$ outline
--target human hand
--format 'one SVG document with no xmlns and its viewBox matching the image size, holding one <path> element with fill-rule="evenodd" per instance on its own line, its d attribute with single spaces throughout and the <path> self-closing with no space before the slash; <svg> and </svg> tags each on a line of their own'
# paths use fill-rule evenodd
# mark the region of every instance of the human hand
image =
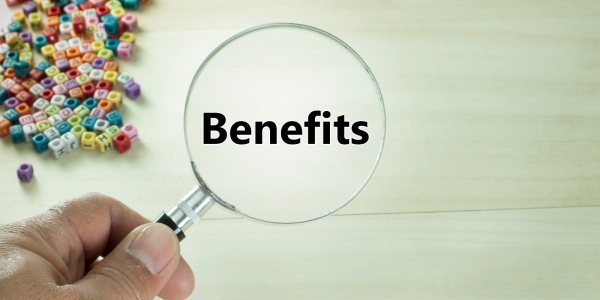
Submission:
<svg viewBox="0 0 600 300">
<path fill-rule="evenodd" d="M 168 300 L 183 299 L 189 296 L 194 289 L 195 281 L 191 268 L 180 256 L 179 243 L 175 234 L 165 225 L 153 223 L 115 199 L 99 194 L 88 194 L 74 200 L 63 203 L 35 217 L 0 227 L 0 294 L 3 299 L 153 299 L 157 296 Z"/>
</svg>

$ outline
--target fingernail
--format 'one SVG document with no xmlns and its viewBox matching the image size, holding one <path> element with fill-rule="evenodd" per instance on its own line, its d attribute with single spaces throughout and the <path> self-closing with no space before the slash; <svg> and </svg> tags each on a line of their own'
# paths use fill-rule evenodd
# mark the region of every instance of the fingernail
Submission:
<svg viewBox="0 0 600 300">
<path fill-rule="evenodd" d="M 129 247 L 129 252 L 141 260 L 153 274 L 160 273 L 169 262 L 175 254 L 176 248 L 175 242 L 172 231 L 166 227 L 156 224 L 145 228 L 142 232 Z"/>
</svg>

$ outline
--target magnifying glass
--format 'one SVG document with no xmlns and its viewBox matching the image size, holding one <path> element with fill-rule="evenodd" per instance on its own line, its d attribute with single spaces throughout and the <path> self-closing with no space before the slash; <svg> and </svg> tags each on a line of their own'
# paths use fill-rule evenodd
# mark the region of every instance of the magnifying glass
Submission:
<svg viewBox="0 0 600 300">
<path fill-rule="evenodd" d="M 385 139 L 386 119 L 384 103 L 377 81 L 367 65 L 351 47 L 330 33 L 306 25 L 287 23 L 276 23 L 257 26 L 238 33 L 217 47 L 204 61 L 196 73 L 189 89 L 185 106 L 184 128 L 187 148 L 192 169 L 199 184 L 168 213 L 163 213 L 155 220 L 172 228 L 181 242 L 185 237 L 184 232 L 194 224 L 216 203 L 228 211 L 254 221 L 278 225 L 298 224 L 318 220 L 340 210 L 359 194 L 373 174 L 381 157 Z"/>
</svg>

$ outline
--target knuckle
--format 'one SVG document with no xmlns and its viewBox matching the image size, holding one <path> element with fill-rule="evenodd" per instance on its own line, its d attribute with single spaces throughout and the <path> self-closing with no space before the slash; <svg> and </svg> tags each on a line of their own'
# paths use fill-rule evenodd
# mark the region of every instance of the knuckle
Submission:
<svg viewBox="0 0 600 300">
<path fill-rule="evenodd" d="M 150 293 L 141 274 L 136 274 L 135 270 L 131 270 L 126 274 L 115 268 L 108 266 L 103 266 L 94 271 L 95 275 L 104 277 L 111 283 L 108 285 L 112 291 L 106 291 L 119 295 L 124 299 L 148 299 Z"/>
</svg>

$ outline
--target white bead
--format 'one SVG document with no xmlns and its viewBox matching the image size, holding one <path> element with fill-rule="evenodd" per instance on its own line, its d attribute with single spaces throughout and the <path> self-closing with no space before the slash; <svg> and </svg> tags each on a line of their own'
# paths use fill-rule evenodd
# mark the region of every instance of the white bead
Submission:
<svg viewBox="0 0 600 300">
<path fill-rule="evenodd" d="M 49 143 L 49 147 L 51 151 L 51 152 L 57 159 L 63 156 L 68 153 L 67 148 L 64 142 L 60 138 L 54 140 Z"/>
<path fill-rule="evenodd" d="M 84 18 L 86 18 L 86 19 L 93 16 L 97 16 L 97 13 L 95 9 L 86 9 L 88 10 L 84 10 Z"/>
<path fill-rule="evenodd" d="M 52 104 L 57 106 L 61 108 L 61 109 L 64 108 L 64 104 L 67 98 L 66 96 L 62 95 L 54 95 L 51 99 L 50 104 Z"/>
<path fill-rule="evenodd" d="M 39 133 L 38 132 L 38 131 L 35 125 L 36 124 L 28 124 L 24 126 L 23 127 L 23 131 L 25 136 L 26 142 L 31 142 L 32 138 Z"/>
<path fill-rule="evenodd" d="M 3 43 L 4 44 L 0 44 L 0 54 L 4 54 L 3 55 L 8 51 L 10 50 L 9 46 L 7 44 Z"/>
<path fill-rule="evenodd" d="M 45 88 L 40 84 L 39 83 L 30 88 L 29 92 L 34 100 L 39 98 L 39 94 L 44 91 Z"/>
<path fill-rule="evenodd" d="M 79 147 L 79 142 L 75 135 L 73 133 L 69 132 L 67 132 L 60 138 L 66 146 L 67 152 L 71 152 L 73 151 Z"/>
<path fill-rule="evenodd" d="M 60 41 L 56 43 L 55 42 L 54 46 L 57 51 L 62 51 L 67 49 L 68 47 L 69 49 L 69 45 L 67 41 Z"/>
<path fill-rule="evenodd" d="M 106 32 L 103 31 L 99 32 L 101 31 L 94 33 L 94 40 L 97 41 L 105 41 L 107 40 L 107 36 Z"/>
<path fill-rule="evenodd" d="M 1 27 L 0 30 L 0 41 L 5 41 L 5 35 L 9 32 L 7 28 L 5 27 Z"/>
<path fill-rule="evenodd" d="M 48 122 L 53 126 L 64 121 L 58 114 L 51 116 L 48 118 Z"/>
<path fill-rule="evenodd" d="M 119 87 L 123 88 L 124 85 L 128 82 L 133 80 L 133 77 L 130 75 L 126 73 L 122 73 L 122 74 L 118 76 L 117 81 Z"/>
<path fill-rule="evenodd" d="M 60 138 L 60 133 L 56 128 L 52 127 L 48 129 L 47 128 L 44 132 L 44 134 L 48 139 L 50 141 Z"/>
<path fill-rule="evenodd" d="M 73 30 L 73 23 L 71 22 L 66 22 L 59 25 L 59 29 L 61 36 L 65 38 L 69 38 L 71 30 Z M 56 44 L 55 47 L 56 49 Z M 58 51 L 58 48 L 57 49 Z"/>
<path fill-rule="evenodd" d="M 70 47 L 79 47 L 82 43 L 81 39 L 80 37 L 76 37 L 68 40 L 68 43 Z"/>
<path fill-rule="evenodd" d="M 90 73 L 93 69 L 94 68 L 90 64 L 86 62 L 78 67 L 77 70 L 82 74 L 90 74 Z"/>
<path fill-rule="evenodd" d="M 44 111 L 50 104 L 50 102 L 42 98 L 39 98 L 39 99 L 35 101 L 32 107 L 33 114 L 34 113 L 41 111 Z"/>
<path fill-rule="evenodd" d="M 99 81 L 103 80 L 104 74 L 104 70 L 97 69 L 93 69 L 90 73 L 89 76 L 92 81 L 97 83 Z"/>
<path fill-rule="evenodd" d="M 110 125 L 110 124 L 108 121 L 104 120 L 97 120 L 96 124 L 94 126 L 94 132 L 98 135 L 102 134 Z"/>
<path fill-rule="evenodd" d="M 0 67 L 0 73 L 2 73 L 3 74 L 5 70 L 1 65 Z"/>
</svg>

